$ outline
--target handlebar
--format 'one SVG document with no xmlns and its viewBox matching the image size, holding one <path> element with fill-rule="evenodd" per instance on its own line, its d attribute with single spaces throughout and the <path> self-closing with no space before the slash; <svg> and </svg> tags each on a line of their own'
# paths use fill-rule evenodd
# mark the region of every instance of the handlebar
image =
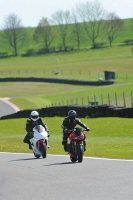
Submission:
<svg viewBox="0 0 133 200">
<path fill-rule="evenodd" d="M 74 129 L 70 130 L 67 130 L 67 133 L 70 133 L 74 131 Z M 90 130 L 91 129 L 88 130 L 84 129 L 81 131 L 85 132 L 89 132 Z"/>
</svg>

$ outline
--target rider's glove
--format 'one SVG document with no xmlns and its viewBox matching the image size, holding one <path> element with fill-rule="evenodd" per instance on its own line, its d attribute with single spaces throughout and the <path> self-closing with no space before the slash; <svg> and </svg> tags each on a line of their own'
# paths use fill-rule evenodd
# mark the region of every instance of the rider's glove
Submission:
<svg viewBox="0 0 133 200">
<path fill-rule="evenodd" d="M 50 134 L 48 130 L 45 131 L 48 133 L 48 137 L 50 137 Z"/>
<path fill-rule="evenodd" d="M 48 137 L 50 137 L 50 133 L 48 131 Z"/>
<path fill-rule="evenodd" d="M 33 138 L 33 132 L 29 132 L 29 137 L 32 138 Z"/>
<path fill-rule="evenodd" d="M 90 127 L 89 129 L 87 126 L 86 131 L 90 131 Z"/>
<path fill-rule="evenodd" d="M 64 132 L 67 133 L 68 133 L 68 129 L 64 129 Z"/>
</svg>

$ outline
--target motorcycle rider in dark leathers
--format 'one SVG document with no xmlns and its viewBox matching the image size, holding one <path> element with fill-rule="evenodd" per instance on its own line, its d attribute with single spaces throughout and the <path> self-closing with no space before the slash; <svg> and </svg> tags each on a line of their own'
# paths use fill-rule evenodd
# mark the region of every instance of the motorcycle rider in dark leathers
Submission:
<svg viewBox="0 0 133 200">
<path fill-rule="evenodd" d="M 68 116 L 64 118 L 63 122 L 61 126 L 63 129 L 63 137 L 62 144 L 64 147 L 64 149 L 67 153 L 68 149 L 67 144 L 67 140 L 69 136 L 70 132 L 68 131 L 74 129 L 76 125 L 79 125 L 85 129 L 87 130 L 85 131 L 90 131 L 90 128 L 89 128 L 77 118 L 76 119 L 77 114 L 75 110 L 71 110 L 68 112 Z M 86 142 L 84 139 L 84 145 L 86 151 Z"/>
<path fill-rule="evenodd" d="M 24 138 L 23 142 L 29 144 L 29 149 L 32 149 L 31 145 L 30 140 L 33 136 L 33 128 L 37 125 L 42 125 L 48 133 L 48 137 L 50 137 L 50 133 L 49 133 L 47 125 L 45 124 L 41 117 L 39 117 L 39 113 L 36 111 L 32 111 L 31 114 L 31 116 L 27 119 L 26 124 L 26 128 L 25 128 L 27 132 L 26 136 Z"/>
</svg>

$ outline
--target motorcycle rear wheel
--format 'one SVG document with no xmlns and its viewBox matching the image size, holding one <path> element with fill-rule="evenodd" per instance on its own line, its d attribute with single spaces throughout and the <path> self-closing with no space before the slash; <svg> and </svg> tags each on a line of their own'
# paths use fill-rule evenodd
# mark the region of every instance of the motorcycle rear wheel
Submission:
<svg viewBox="0 0 133 200">
<path fill-rule="evenodd" d="M 46 158 L 46 147 L 44 143 L 41 143 L 40 148 L 42 153 L 42 157 L 45 158 Z"/>
<path fill-rule="evenodd" d="M 73 155 L 70 155 L 70 159 L 72 162 L 76 162 L 77 160 L 77 158 L 72 156 Z"/>
</svg>

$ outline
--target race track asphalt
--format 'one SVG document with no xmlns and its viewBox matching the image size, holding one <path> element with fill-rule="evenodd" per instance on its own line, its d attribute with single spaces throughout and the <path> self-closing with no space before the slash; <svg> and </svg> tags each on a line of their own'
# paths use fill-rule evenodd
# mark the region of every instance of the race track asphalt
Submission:
<svg viewBox="0 0 133 200">
<path fill-rule="evenodd" d="M 0 117 L 15 113 L 16 112 L 20 110 L 20 109 L 13 104 L 9 101 L 7 100 L 9 99 L 4 98 L 0 98 Z"/>
<path fill-rule="evenodd" d="M 32 153 L 26 154 L 20 154 L 4 153 L 0 152 L 0 200 L 31 200 L 41 199 L 52 200 L 133 200 L 133 161 L 119 160 L 103 159 L 84 157 L 83 162 L 81 163 L 72 163 L 70 160 L 68 155 L 64 156 L 59 155 L 50 155 L 48 154 L 46 159 L 41 158 L 37 160 Z"/>
<path fill-rule="evenodd" d="M 72 163 L 70 160 L 68 155 L 65 156 L 61 155 L 50 155 L 48 154 L 46 159 L 35 159 L 33 153 L 29 154 L 20 153 L 8 153 L 0 152 L 0 200 L 34 200 L 38 199 L 55 200 L 133 200 L 133 160 L 119 160 L 107 159 L 84 157 L 84 158 L 82 163 Z M 19 109 L 10 104 L 7 100 L 0 99 L 0 117 L 6 115 L 11 114 L 18 111 Z"/>
</svg>

